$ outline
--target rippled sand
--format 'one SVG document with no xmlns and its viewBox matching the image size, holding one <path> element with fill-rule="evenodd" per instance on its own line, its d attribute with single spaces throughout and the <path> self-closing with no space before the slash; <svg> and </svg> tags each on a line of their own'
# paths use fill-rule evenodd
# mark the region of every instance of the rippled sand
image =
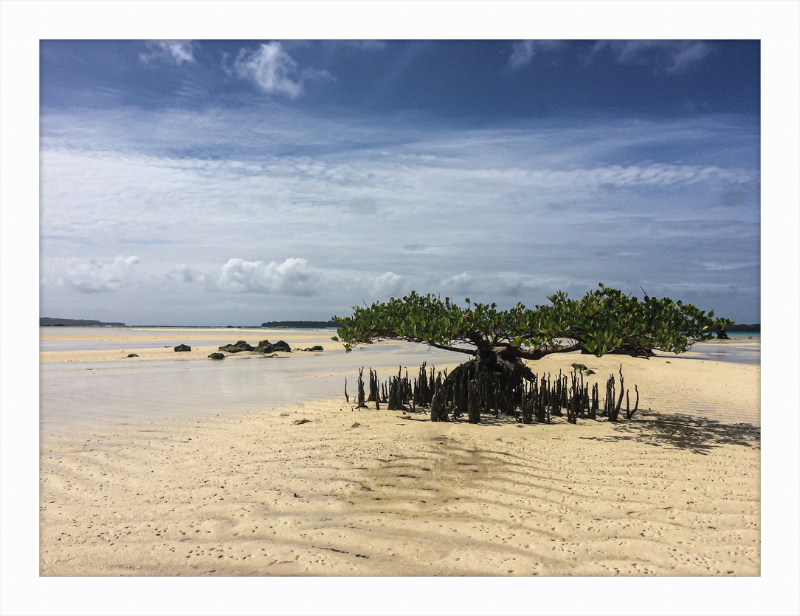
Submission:
<svg viewBox="0 0 800 616">
<path fill-rule="evenodd" d="M 528 576 L 641 575 L 668 576 L 757 576 L 760 572 L 760 425 L 759 366 L 686 359 L 578 358 L 604 379 L 621 364 L 627 385 L 640 387 L 642 411 L 631 421 L 519 426 L 512 420 L 487 419 L 484 424 L 431 423 L 425 414 L 354 408 L 344 400 L 332 352 L 327 367 L 333 389 L 327 399 L 275 403 L 269 396 L 235 412 L 192 398 L 193 413 L 184 408 L 167 420 L 152 413 L 122 421 L 99 421 L 96 413 L 73 422 L 69 430 L 43 428 L 41 442 L 40 505 L 40 574 L 44 576 L 93 575 Z M 577 356 L 548 357 L 533 367 L 540 372 L 567 369 Z M 264 359 L 238 360 L 225 364 L 228 370 L 266 364 Z M 208 381 L 207 361 L 191 362 Z M 74 399 L 91 406 L 91 398 L 74 390 Z M 375 347 L 361 356 L 378 358 L 384 352 Z M 296 384 L 301 370 L 281 377 Z M 178 385 L 190 369 L 169 377 Z M 299 367 L 309 356 L 286 359 Z M 323 375 L 324 361 L 318 366 L 309 373 Z M 354 351 L 346 361 L 360 364 Z"/>
</svg>

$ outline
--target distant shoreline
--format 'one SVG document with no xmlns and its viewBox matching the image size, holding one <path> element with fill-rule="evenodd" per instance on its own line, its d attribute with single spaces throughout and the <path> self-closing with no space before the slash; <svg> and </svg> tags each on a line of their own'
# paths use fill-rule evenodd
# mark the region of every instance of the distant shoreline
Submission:
<svg viewBox="0 0 800 616">
<path fill-rule="evenodd" d="M 338 325 L 332 321 L 301 321 L 274 321 L 262 323 L 260 327 L 269 328 L 338 328 Z"/>
<path fill-rule="evenodd" d="M 264 323 L 260 325 L 234 326 L 230 325 L 166 325 L 162 324 L 150 325 L 127 325 L 121 322 L 103 322 L 95 320 L 50 318 L 51 317 L 40 317 L 40 327 L 111 327 L 134 328 L 161 328 L 184 329 L 337 329 L 338 325 L 329 321 L 279 321 Z"/>
<path fill-rule="evenodd" d="M 103 322 L 98 320 L 76 319 L 55 318 L 47 317 L 40 317 L 40 327 L 45 326 L 85 327 L 96 327 L 100 326 L 105 327 L 126 327 L 125 323 L 119 322 Z"/>
<path fill-rule="evenodd" d="M 725 330 L 726 332 L 749 333 L 760 333 L 760 323 L 755 324 L 737 324 L 729 326 Z"/>
<path fill-rule="evenodd" d="M 112 327 L 135 328 L 160 328 L 183 329 L 313 329 L 334 330 L 338 328 L 337 324 L 331 321 L 276 321 L 266 322 L 259 325 L 238 326 L 226 325 L 141 325 L 127 325 L 121 322 L 103 322 L 95 320 L 67 319 L 40 317 L 40 327 L 55 326 L 78 327 Z M 754 324 L 735 324 L 725 329 L 726 333 L 745 334 L 760 334 L 760 323 Z"/>
<path fill-rule="evenodd" d="M 270 329 L 312 329 L 316 330 L 321 329 L 329 329 L 336 330 L 337 326 L 298 325 L 289 326 L 265 325 L 234 326 L 208 325 L 195 326 L 186 325 L 131 325 L 126 328 L 159 328 L 182 329 L 224 329 L 247 330 Z"/>
</svg>

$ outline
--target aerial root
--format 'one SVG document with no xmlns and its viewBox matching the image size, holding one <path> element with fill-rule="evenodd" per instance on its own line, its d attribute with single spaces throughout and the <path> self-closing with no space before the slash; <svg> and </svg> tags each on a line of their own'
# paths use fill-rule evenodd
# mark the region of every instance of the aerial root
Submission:
<svg viewBox="0 0 800 616">
<path fill-rule="evenodd" d="M 376 371 L 369 369 L 369 396 L 365 396 L 363 368 L 359 369 L 357 408 L 367 408 L 366 402 L 375 402 L 376 410 L 380 410 L 380 404 L 385 402 L 387 410 L 407 410 L 416 411 L 418 407 L 429 410 L 431 419 L 435 422 L 457 420 L 466 415 L 470 423 L 480 423 L 481 414 L 513 416 L 520 424 L 551 423 L 553 416 L 565 417 L 569 423 L 576 424 L 578 419 L 596 419 L 603 417 L 612 422 L 618 421 L 623 399 L 626 400 L 625 418 L 630 420 L 638 410 L 639 398 L 638 386 L 634 385 L 636 396 L 634 408 L 630 409 L 629 389 L 625 391 L 621 365 L 619 371 L 619 393 L 615 376 L 611 374 L 606 382 L 605 395 L 601 403 L 599 383 L 589 384 L 583 377 L 594 373 L 581 364 L 573 364 L 573 370 L 566 374 L 535 374 L 521 361 L 511 361 L 501 358 L 489 359 L 479 357 L 457 366 L 451 373 L 439 371 L 423 362 L 416 377 L 410 378 L 407 370 L 403 376 L 401 365 L 397 374 L 381 382 Z M 345 397 L 349 401 L 345 380 Z"/>
</svg>

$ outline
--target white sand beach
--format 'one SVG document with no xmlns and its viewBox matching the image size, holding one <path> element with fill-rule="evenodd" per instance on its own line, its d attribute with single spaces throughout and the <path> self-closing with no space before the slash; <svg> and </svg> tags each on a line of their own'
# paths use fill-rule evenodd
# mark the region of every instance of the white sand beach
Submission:
<svg viewBox="0 0 800 616">
<path fill-rule="evenodd" d="M 422 361 L 451 368 L 465 357 L 440 351 L 436 354 L 411 344 L 381 344 L 347 354 L 323 331 L 158 331 L 132 336 L 125 330 L 85 330 L 82 342 L 109 342 L 108 348 L 42 351 L 42 422 L 40 464 L 40 576 L 758 576 L 760 572 L 760 365 L 675 357 L 644 360 L 621 356 L 579 356 L 601 382 L 622 366 L 627 386 L 638 385 L 641 409 L 632 420 L 564 422 L 527 425 L 488 416 L 479 426 L 464 422 L 434 423 L 423 413 L 353 408 L 357 365 L 379 368 L 382 379 L 395 372 L 400 362 L 414 374 Z M 252 343 L 284 339 L 294 348 L 323 344 L 324 353 L 292 352 L 283 359 L 236 356 L 220 362 L 204 359 L 217 346 L 242 339 Z M 551 356 L 530 365 L 537 372 L 568 370 L 576 355 Z M 184 353 L 134 343 L 173 345 L 192 338 L 218 341 Z M 208 388 L 178 395 L 194 373 Z M 234 393 L 228 398 L 213 399 L 223 374 Z M 121 384 L 138 373 L 151 385 L 125 389 Z M 91 399 L 104 381 L 118 395 Z M 342 395 L 345 375 L 350 385 L 350 404 Z M 171 389 L 156 376 L 165 370 Z"/>
</svg>

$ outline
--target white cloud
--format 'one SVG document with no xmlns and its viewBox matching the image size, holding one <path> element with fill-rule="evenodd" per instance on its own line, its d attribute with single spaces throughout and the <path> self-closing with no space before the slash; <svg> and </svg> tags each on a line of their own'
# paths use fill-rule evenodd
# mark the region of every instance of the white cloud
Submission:
<svg viewBox="0 0 800 616">
<path fill-rule="evenodd" d="M 606 282 L 612 257 L 595 257 L 595 251 L 628 249 L 644 256 L 626 261 L 625 275 L 633 282 L 665 269 L 676 279 L 696 280 L 705 270 L 698 263 L 744 261 L 742 250 L 758 259 L 758 166 L 738 152 L 758 150 L 758 123 L 713 115 L 698 120 L 614 121 L 556 126 L 536 122 L 454 131 L 393 116 L 376 121 L 366 118 L 329 120 L 266 100 L 267 114 L 236 110 L 148 112 L 136 109 L 43 116 L 41 150 L 42 270 L 47 273 L 50 262 L 78 256 L 81 263 L 110 254 L 137 254 L 148 267 L 128 268 L 124 282 L 99 283 L 88 274 L 74 280 L 86 289 L 117 287 L 120 292 L 103 294 L 103 302 L 120 301 L 130 281 L 151 310 L 175 311 L 178 301 L 198 314 L 223 291 L 241 302 L 271 306 L 278 319 L 323 310 L 323 315 L 376 295 L 410 290 L 492 301 L 516 299 L 532 305 L 566 284 Z M 261 249 L 267 245 L 271 255 L 303 255 L 312 274 L 303 282 L 301 264 L 259 262 L 250 253 L 237 253 L 252 261 L 229 261 L 232 251 Z M 56 287 L 50 275 L 42 283 L 43 305 L 58 307 L 85 297 L 68 286 Z M 529 279 L 532 270 L 552 272 L 552 278 L 540 284 Z M 740 204 L 725 210 L 724 221 L 738 226 L 720 228 L 722 209 L 727 202 Z M 664 258 L 666 242 L 684 261 Z M 314 302 L 295 299 L 314 293 Z"/>
<path fill-rule="evenodd" d="M 370 197 L 356 197 L 351 199 L 347 205 L 348 210 L 355 214 L 373 214 L 377 212 L 377 204 L 376 200 Z"/>
<path fill-rule="evenodd" d="M 441 282 L 441 286 L 444 292 L 451 293 L 468 293 L 474 289 L 473 284 L 473 277 L 467 273 L 462 273 L 451 277 Z"/>
<path fill-rule="evenodd" d="M 525 285 L 521 280 L 513 278 L 504 278 L 499 281 L 499 286 L 498 293 L 499 293 L 505 296 L 511 296 L 515 297 L 520 296 L 524 289 Z"/>
<path fill-rule="evenodd" d="M 65 271 L 59 276 L 58 281 L 60 285 L 67 285 L 77 291 L 84 293 L 110 292 L 120 288 L 129 277 L 129 271 L 131 267 L 138 264 L 140 260 L 137 256 L 130 256 L 126 257 L 119 255 L 112 262 L 103 263 L 95 260 L 85 261 L 71 260 L 68 264 Z"/>
<path fill-rule="evenodd" d="M 518 70 L 528 65 L 532 60 L 535 53 L 533 45 L 534 41 L 527 40 L 514 43 L 512 47 L 512 53 L 509 59 L 509 63 L 512 70 Z"/>
<path fill-rule="evenodd" d="M 196 43 L 192 41 L 170 40 L 147 41 L 147 51 L 140 54 L 139 57 L 143 63 L 148 63 L 154 60 L 160 60 L 178 65 L 185 62 L 190 63 L 194 63 L 195 59 L 193 54 Z"/>
<path fill-rule="evenodd" d="M 258 50 L 252 51 L 242 49 L 234 63 L 234 69 L 239 77 L 253 82 L 259 89 L 268 94 L 283 94 L 294 100 L 304 93 L 303 82 L 309 79 L 332 79 L 332 75 L 327 71 L 308 68 L 299 70 L 297 62 L 287 53 L 279 42 L 271 42 L 267 44 L 261 44 Z"/>
<path fill-rule="evenodd" d="M 305 259 L 299 258 L 289 258 L 279 264 L 274 261 L 267 263 L 260 261 L 248 261 L 238 258 L 231 258 L 222 268 L 221 274 L 217 282 L 217 288 L 222 291 L 234 292 L 269 293 L 277 293 L 298 296 L 310 296 L 316 294 L 321 280 L 321 275 L 319 271 L 309 265 Z"/>
<path fill-rule="evenodd" d="M 397 296 L 401 294 L 405 281 L 403 277 L 389 271 L 375 278 L 371 283 L 370 288 L 373 294 L 383 297 L 388 296 Z"/>
<path fill-rule="evenodd" d="M 263 91 L 268 94 L 281 93 L 293 98 L 300 96 L 303 91 L 302 84 L 298 81 L 293 80 L 291 76 L 297 72 L 297 64 L 284 50 L 280 43 L 272 42 L 268 44 L 262 44 L 258 50 L 254 51 L 241 50 L 234 64 L 237 73 L 240 77 L 251 80 Z"/>
<path fill-rule="evenodd" d="M 667 63 L 665 69 L 667 73 L 680 74 L 685 72 L 695 65 L 702 61 L 711 51 L 711 47 L 707 44 L 703 42 L 686 42 L 669 51 L 667 55 Z"/>
<path fill-rule="evenodd" d="M 726 263 L 706 262 L 701 264 L 706 271 L 716 271 L 714 272 L 729 271 L 746 268 L 754 266 L 752 263 Z"/>
<path fill-rule="evenodd" d="M 653 66 L 655 70 L 662 70 L 668 74 L 683 74 L 698 64 L 711 53 L 712 47 L 707 43 L 700 41 L 633 40 L 634 41 L 600 41 L 592 48 L 587 62 L 590 62 L 603 49 L 609 49 L 618 64 L 629 65 Z"/>
<path fill-rule="evenodd" d="M 544 40 L 526 40 L 515 42 L 512 46 L 512 52 L 509 61 L 510 68 L 515 71 L 524 68 L 530 64 L 537 51 L 544 52 L 552 52 L 560 49 L 567 45 L 566 41 Z"/>
<path fill-rule="evenodd" d="M 186 264 L 180 264 L 166 274 L 167 278 L 174 281 L 189 283 L 197 282 L 202 283 L 208 283 L 210 280 L 209 271 L 192 267 Z"/>
</svg>

